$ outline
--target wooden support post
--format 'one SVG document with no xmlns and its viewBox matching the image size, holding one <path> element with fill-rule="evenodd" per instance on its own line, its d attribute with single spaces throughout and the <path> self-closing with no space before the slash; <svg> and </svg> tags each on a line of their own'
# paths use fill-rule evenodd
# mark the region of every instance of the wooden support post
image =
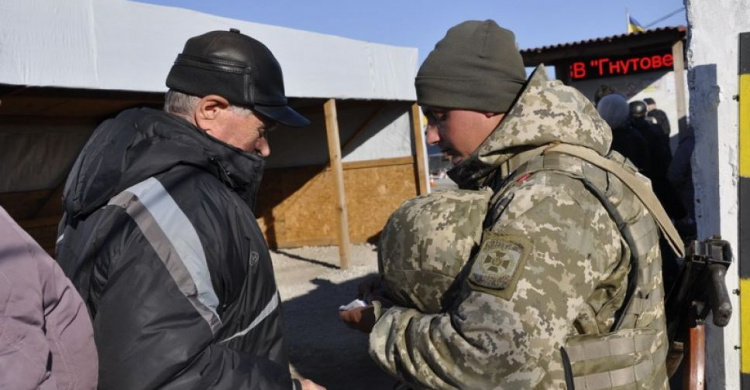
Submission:
<svg viewBox="0 0 750 390">
<path fill-rule="evenodd" d="M 329 155 L 330 165 L 332 172 L 333 179 L 337 192 L 339 219 L 339 241 L 340 269 L 348 269 L 349 265 L 350 243 L 346 202 L 344 183 L 342 159 L 338 124 L 335 99 L 330 99 L 325 102 L 324 107 Z"/>
<path fill-rule="evenodd" d="M 686 102 L 685 79 L 684 53 L 682 39 L 673 44 L 672 48 L 673 62 L 673 71 L 675 79 L 676 105 L 679 134 L 684 134 L 687 129 L 687 111 Z"/>
<path fill-rule="evenodd" d="M 688 390 L 705 390 L 705 360 L 706 356 L 705 343 L 705 326 L 702 322 L 693 327 L 688 329 L 687 342 L 685 349 L 685 357 L 683 363 L 683 389 Z"/>
<path fill-rule="evenodd" d="M 425 166 L 425 147 L 421 117 L 421 111 L 418 103 L 413 103 L 411 112 L 413 132 L 414 134 L 415 159 L 418 191 L 418 195 L 429 193 L 429 188 L 426 174 L 427 170 Z"/>
</svg>

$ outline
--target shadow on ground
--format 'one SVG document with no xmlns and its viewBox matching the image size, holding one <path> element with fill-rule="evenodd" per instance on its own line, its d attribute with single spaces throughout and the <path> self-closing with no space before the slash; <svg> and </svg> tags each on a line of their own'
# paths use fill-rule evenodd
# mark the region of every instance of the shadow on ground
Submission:
<svg viewBox="0 0 750 390">
<path fill-rule="evenodd" d="M 350 329 L 339 321 L 337 312 L 340 305 L 350 302 L 356 293 L 358 284 L 368 278 L 376 275 L 375 273 L 337 284 L 322 278 L 316 278 L 311 281 L 316 287 L 308 293 L 284 302 L 285 322 L 285 335 L 290 361 L 295 371 L 302 376 L 310 379 L 330 390 L 357 389 L 368 390 L 373 389 L 392 389 L 395 381 L 377 367 L 367 352 L 368 336 L 355 330 Z"/>
</svg>

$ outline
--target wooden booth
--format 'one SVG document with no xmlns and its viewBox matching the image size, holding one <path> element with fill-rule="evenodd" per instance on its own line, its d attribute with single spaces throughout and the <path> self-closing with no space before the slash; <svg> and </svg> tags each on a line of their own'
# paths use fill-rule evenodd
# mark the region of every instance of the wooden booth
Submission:
<svg viewBox="0 0 750 390">
<path fill-rule="evenodd" d="M 686 31 L 685 26 L 658 28 L 646 31 L 527 49 L 520 51 L 527 68 L 543 64 L 554 67 L 556 78 L 576 88 L 593 101 L 596 90 L 603 84 L 613 88 L 630 100 L 641 100 L 650 96 L 656 101 L 658 108 L 665 111 L 670 121 L 673 135 L 677 135 L 677 130 L 683 131 L 686 124 L 687 101 L 684 50 Z"/>
<path fill-rule="evenodd" d="M 56 0 L 36 0 L 14 4 L 12 14 L 0 15 L 0 44 L 5 54 L 0 59 L 0 203 L 50 254 L 54 252 L 58 222 L 62 214 L 61 196 L 67 175 L 79 151 L 99 123 L 127 108 L 138 106 L 162 107 L 167 72 L 187 38 L 209 31 L 235 28 L 266 43 L 282 65 L 289 104 L 312 121 L 309 127 L 299 129 L 281 127 L 268 135 L 271 147 L 256 207 L 256 216 L 270 246 L 278 248 L 311 245 L 339 245 L 343 269 L 348 266 L 349 244 L 372 241 L 378 236 L 390 214 L 405 200 L 428 191 L 421 123 L 413 83 L 417 68 L 417 49 L 390 46 L 217 17 L 183 9 L 116 0 L 104 2 L 69 0 L 64 8 L 52 7 Z"/>
</svg>

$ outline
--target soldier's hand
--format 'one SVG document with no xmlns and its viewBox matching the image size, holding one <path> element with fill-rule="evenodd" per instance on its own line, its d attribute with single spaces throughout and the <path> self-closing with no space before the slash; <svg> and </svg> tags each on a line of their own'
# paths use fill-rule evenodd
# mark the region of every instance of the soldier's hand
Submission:
<svg viewBox="0 0 750 390">
<path fill-rule="evenodd" d="M 387 295 L 384 284 L 381 278 L 377 277 L 369 278 L 358 285 L 358 297 L 369 303 L 375 301 L 379 301 L 383 307 L 389 307 L 394 305 Z"/>
<path fill-rule="evenodd" d="M 369 334 L 372 330 L 376 321 L 374 309 L 372 305 L 369 305 L 364 307 L 360 307 L 348 310 L 339 310 L 339 318 L 349 327 Z"/>
<path fill-rule="evenodd" d="M 308 379 L 305 379 L 299 378 L 302 389 L 303 390 L 326 390 L 326 388 L 315 383 Z"/>
</svg>

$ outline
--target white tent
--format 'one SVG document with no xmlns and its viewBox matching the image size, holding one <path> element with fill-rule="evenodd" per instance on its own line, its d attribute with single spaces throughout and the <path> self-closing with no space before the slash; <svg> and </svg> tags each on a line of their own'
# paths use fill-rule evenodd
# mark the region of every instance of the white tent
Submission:
<svg viewBox="0 0 750 390">
<path fill-rule="evenodd" d="M 171 65 L 187 38 L 213 30 L 235 28 L 265 43 L 277 57 L 284 71 L 287 95 L 294 97 L 354 99 L 415 100 L 413 82 L 417 67 L 417 50 L 354 40 L 345 38 L 219 17 L 188 10 L 120 0 L 25 0 L 0 2 L 0 84 L 136 91 L 165 92 L 164 81 Z"/>
<path fill-rule="evenodd" d="M 17 219 L 34 221 L 46 216 L 55 217 L 61 186 L 80 148 L 100 121 L 128 107 L 139 105 L 160 106 L 166 89 L 165 80 L 169 69 L 188 38 L 210 31 L 234 28 L 265 43 L 277 57 L 283 69 L 286 90 L 291 105 L 313 121 L 306 129 L 286 129 L 270 134 L 272 151 L 267 167 L 276 169 L 332 165 L 338 158 L 338 165 L 358 163 L 357 167 L 384 166 L 411 161 L 418 173 L 411 182 L 417 193 L 424 192 L 424 161 L 420 127 L 413 103 L 416 97 L 413 82 L 417 68 L 417 50 L 219 17 L 183 9 L 118 0 L 24 0 L 0 2 L 0 172 L 0 203 Z M 327 122 L 323 107 L 326 102 L 334 102 L 338 116 L 336 130 L 342 150 L 337 158 L 327 149 L 333 127 Z M 402 201 L 405 195 L 395 195 L 381 189 L 380 195 Z M 392 211 L 388 205 L 381 213 L 387 216 Z M 292 242 L 308 242 L 303 236 Z M 290 196 L 289 190 L 279 196 Z"/>
</svg>

